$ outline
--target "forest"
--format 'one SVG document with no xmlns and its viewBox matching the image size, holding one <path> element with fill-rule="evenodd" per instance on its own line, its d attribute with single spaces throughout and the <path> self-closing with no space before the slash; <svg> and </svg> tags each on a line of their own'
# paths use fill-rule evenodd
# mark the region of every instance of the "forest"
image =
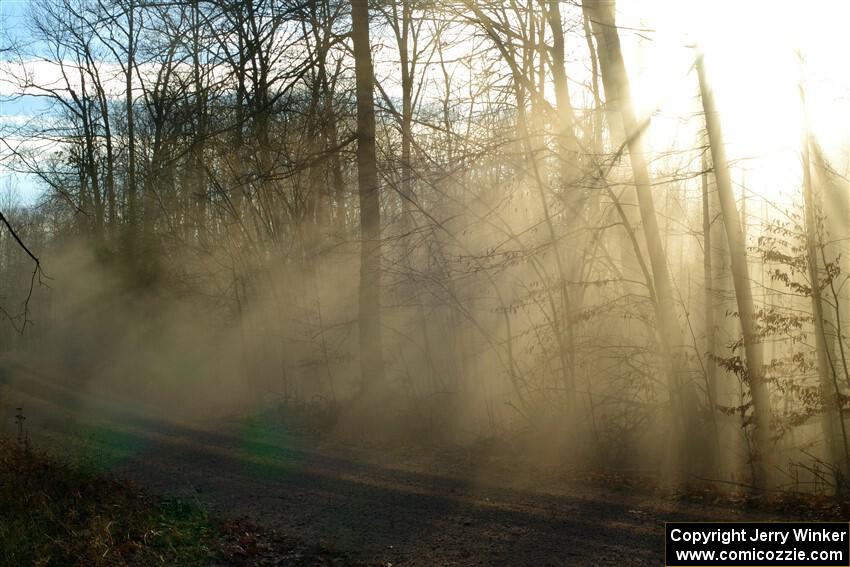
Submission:
<svg viewBox="0 0 850 567">
<path fill-rule="evenodd" d="M 535 466 L 637 479 L 652 486 L 746 496 L 791 494 L 842 499 L 850 492 L 850 243 L 850 86 L 837 43 L 850 10 L 841 2 L 666 3 L 654 0 L 30 0 L 0 4 L 0 407 L 7 435 L 51 439 L 84 429 L 85 445 L 123 433 L 129 415 L 216 432 L 236 418 L 265 441 L 300 420 L 346 447 L 365 443 L 378 453 L 408 447 L 418 455 L 447 448 L 469 456 L 486 449 L 522 475 Z M 144 460 L 149 441 L 124 443 L 109 467 Z M 448 559 L 436 556 L 412 564 L 440 564 Z"/>
</svg>

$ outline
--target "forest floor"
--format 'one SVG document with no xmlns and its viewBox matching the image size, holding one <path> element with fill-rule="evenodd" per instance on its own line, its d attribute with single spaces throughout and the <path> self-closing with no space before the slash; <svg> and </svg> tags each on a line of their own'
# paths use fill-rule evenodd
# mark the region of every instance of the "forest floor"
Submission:
<svg viewBox="0 0 850 567">
<path fill-rule="evenodd" d="M 517 471 L 493 454 L 454 449 L 392 448 L 346 443 L 335 437 L 299 432 L 267 412 L 245 417 L 182 423 L 133 411 L 117 411 L 114 403 L 93 398 L 81 401 L 80 392 L 31 375 L 25 380 L 7 379 L 0 394 L 7 405 L 5 421 L 13 424 L 17 406 L 23 408 L 25 430 L 35 444 L 70 458 L 83 459 L 156 495 L 188 501 L 215 516 L 258 526 L 275 548 L 290 550 L 284 555 L 270 554 L 266 564 L 299 565 L 631 565 L 662 565 L 664 521 L 766 520 L 799 516 L 834 517 L 841 512 L 825 501 L 822 508 L 752 509 L 741 503 L 638 490 L 628 479 L 539 470 Z"/>
</svg>

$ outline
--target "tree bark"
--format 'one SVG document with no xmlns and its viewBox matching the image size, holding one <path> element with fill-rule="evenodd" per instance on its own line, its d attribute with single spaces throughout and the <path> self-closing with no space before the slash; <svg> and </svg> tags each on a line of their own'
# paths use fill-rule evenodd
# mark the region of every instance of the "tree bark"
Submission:
<svg viewBox="0 0 850 567">
<path fill-rule="evenodd" d="M 375 123 L 373 91 L 374 81 L 370 42 L 368 4 L 367 0 L 351 0 L 352 18 L 352 39 L 355 63 L 357 120 L 357 150 L 358 180 L 361 232 L 361 249 L 359 303 L 359 329 L 361 385 L 365 393 L 384 383 L 384 365 L 382 351 L 380 305 L 380 279 L 381 241 L 380 204 L 375 145 Z"/>
<path fill-rule="evenodd" d="M 602 81 L 606 96 L 606 105 L 614 105 L 617 111 L 615 116 L 622 126 L 629 153 L 640 214 L 648 252 L 656 297 L 655 308 L 659 341 L 664 361 L 673 416 L 667 432 L 674 437 L 669 453 L 674 467 L 682 465 L 686 454 L 685 443 L 697 443 L 696 410 L 686 366 L 682 333 L 675 311 L 674 293 L 657 219 L 646 156 L 639 126 L 635 118 L 629 85 L 614 16 L 614 3 L 603 0 L 584 0 L 583 4 L 590 17 L 599 55 Z M 679 419 L 674 418 L 678 409 Z"/>
<path fill-rule="evenodd" d="M 828 337 L 827 328 L 836 329 L 835 320 L 831 311 L 825 308 L 822 293 L 822 284 L 827 278 L 826 270 L 822 267 L 819 256 L 824 244 L 819 230 L 822 188 L 816 188 L 813 181 L 811 151 L 812 142 L 807 122 L 802 142 L 803 187 L 806 253 L 811 293 L 812 315 L 814 319 L 816 352 L 821 394 L 823 401 L 823 413 L 821 423 L 826 449 L 826 455 L 834 469 L 836 491 L 840 493 L 846 490 L 845 476 L 850 468 L 850 454 L 848 450 L 846 426 L 842 417 L 841 396 L 837 368 L 836 336 Z M 805 113 L 805 96 L 801 85 L 800 96 Z"/>
<path fill-rule="evenodd" d="M 126 102 L 128 147 L 127 192 L 129 242 L 131 255 L 135 253 L 135 243 L 138 218 L 138 204 L 136 186 L 136 166 L 133 85 L 133 73 L 135 65 L 135 5 L 134 0 L 129 0 L 127 15 L 128 19 L 127 38 L 127 59 L 125 71 Z"/>
<path fill-rule="evenodd" d="M 757 490 L 769 489 L 770 479 L 767 473 L 772 458 L 769 438 L 771 417 L 770 400 L 763 369 L 763 351 L 757 332 L 756 317 L 746 253 L 746 245 L 734 195 L 721 127 L 712 92 L 707 83 L 702 57 L 698 54 L 696 64 L 717 189 L 729 250 L 733 283 L 743 337 L 746 360 L 746 367 L 752 401 L 752 412 L 754 429 L 753 472 L 754 470 L 753 487 Z"/>
</svg>

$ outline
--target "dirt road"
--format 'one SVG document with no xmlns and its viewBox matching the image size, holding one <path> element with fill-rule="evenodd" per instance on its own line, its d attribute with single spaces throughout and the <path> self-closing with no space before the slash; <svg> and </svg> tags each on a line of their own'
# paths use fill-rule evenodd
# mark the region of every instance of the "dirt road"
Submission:
<svg viewBox="0 0 850 567">
<path fill-rule="evenodd" d="M 538 475 L 506 476 L 472 459 L 438 457 L 421 450 L 388 452 L 347 446 L 321 438 L 296 434 L 266 415 L 189 425 L 114 408 L 127 405 L 89 396 L 84 401 L 74 389 L 33 378 L 6 384 L 3 394 L 8 404 L 4 423 L 13 419 L 11 407 L 24 406 L 30 435 L 64 451 L 84 456 L 156 493 L 194 499 L 225 516 L 246 518 L 277 533 L 296 548 L 320 548 L 343 564 L 354 561 L 386 565 L 606 565 L 629 566 L 662 564 L 664 520 L 732 519 L 737 513 L 724 509 L 692 505 Z"/>
</svg>

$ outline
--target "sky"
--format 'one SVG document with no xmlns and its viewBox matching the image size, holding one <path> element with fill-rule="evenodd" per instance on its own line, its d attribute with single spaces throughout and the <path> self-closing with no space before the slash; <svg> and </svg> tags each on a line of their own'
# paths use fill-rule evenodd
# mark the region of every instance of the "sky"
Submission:
<svg viewBox="0 0 850 567">
<path fill-rule="evenodd" d="M 659 0 L 631 0 L 619 3 L 618 25 L 646 29 L 640 48 L 647 51 L 638 59 L 633 49 L 630 69 L 639 99 L 647 110 L 656 105 L 663 116 L 673 117 L 668 131 L 654 123 L 656 138 L 672 137 L 676 122 L 699 110 L 695 72 L 692 68 L 695 44 L 705 55 L 707 74 L 717 101 L 730 158 L 738 160 L 738 177 L 745 175 L 749 190 L 771 201 L 798 194 L 801 174 L 799 153 L 805 119 L 839 172 L 846 172 L 850 109 L 850 76 L 840 41 L 850 18 L 850 3 L 836 0 L 805 2 L 778 0 L 719 1 L 683 0 L 675 2 Z M 800 85 L 804 86 L 806 105 L 801 104 Z M 636 59 L 645 62 L 644 70 Z"/>
<path fill-rule="evenodd" d="M 648 138 L 649 145 L 660 152 L 673 145 L 691 144 L 700 120 L 691 120 L 699 110 L 695 74 L 692 68 L 696 43 L 705 54 L 707 70 L 720 108 L 730 157 L 739 161 L 739 175 L 746 170 L 746 180 L 752 191 L 767 198 L 776 198 L 784 192 L 795 193 L 799 175 L 799 144 L 804 116 L 799 94 L 800 78 L 805 81 L 808 121 L 840 172 L 847 166 L 848 127 L 850 123 L 850 75 L 837 39 L 843 36 L 845 23 L 850 20 L 850 1 L 820 0 L 809 3 L 779 0 L 718 1 L 690 0 L 620 0 L 617 16 L 636 100 L 642 113 L 654 115 Z M 30 0 L 0 0 L 0 27 L 3 34 L 26 39 L 24 21 Z M 39 99 L 28 97 L 11 102 L 0 97 L 0 124 L 23 120 L 44 111 Z M 0 168 L 0 187 L 15 184 L 24 202 L 31 203 L 38 197 L 38 184 L 32 179 Z M 586 46 L 573 35 L 567 40 L 576 57 L 569 71 L 576 81 L 584 81 Z"/>
<path fill-rule="evenodd" d="M 13 37 L 19 37 L 24 30 L 24 20 L 26 11 L 29 6 L 29 0 L 0 0 L 0 38 Z M 19 198 L 22 204 L 32 204 L 37 200 L 40 190 L 37 181 L 30 176 L 15 173 L 0 165 L 0 188 L 5 192 L 10 187 Z M 35 100 L 27 97 L 16 101 L 10 101 L 2 96 L 4 91 L 0 87 L 0 126 L 4 126 L 12 122 L 19 120 L 37 113 L 41 105 Z"/>
</svg>

